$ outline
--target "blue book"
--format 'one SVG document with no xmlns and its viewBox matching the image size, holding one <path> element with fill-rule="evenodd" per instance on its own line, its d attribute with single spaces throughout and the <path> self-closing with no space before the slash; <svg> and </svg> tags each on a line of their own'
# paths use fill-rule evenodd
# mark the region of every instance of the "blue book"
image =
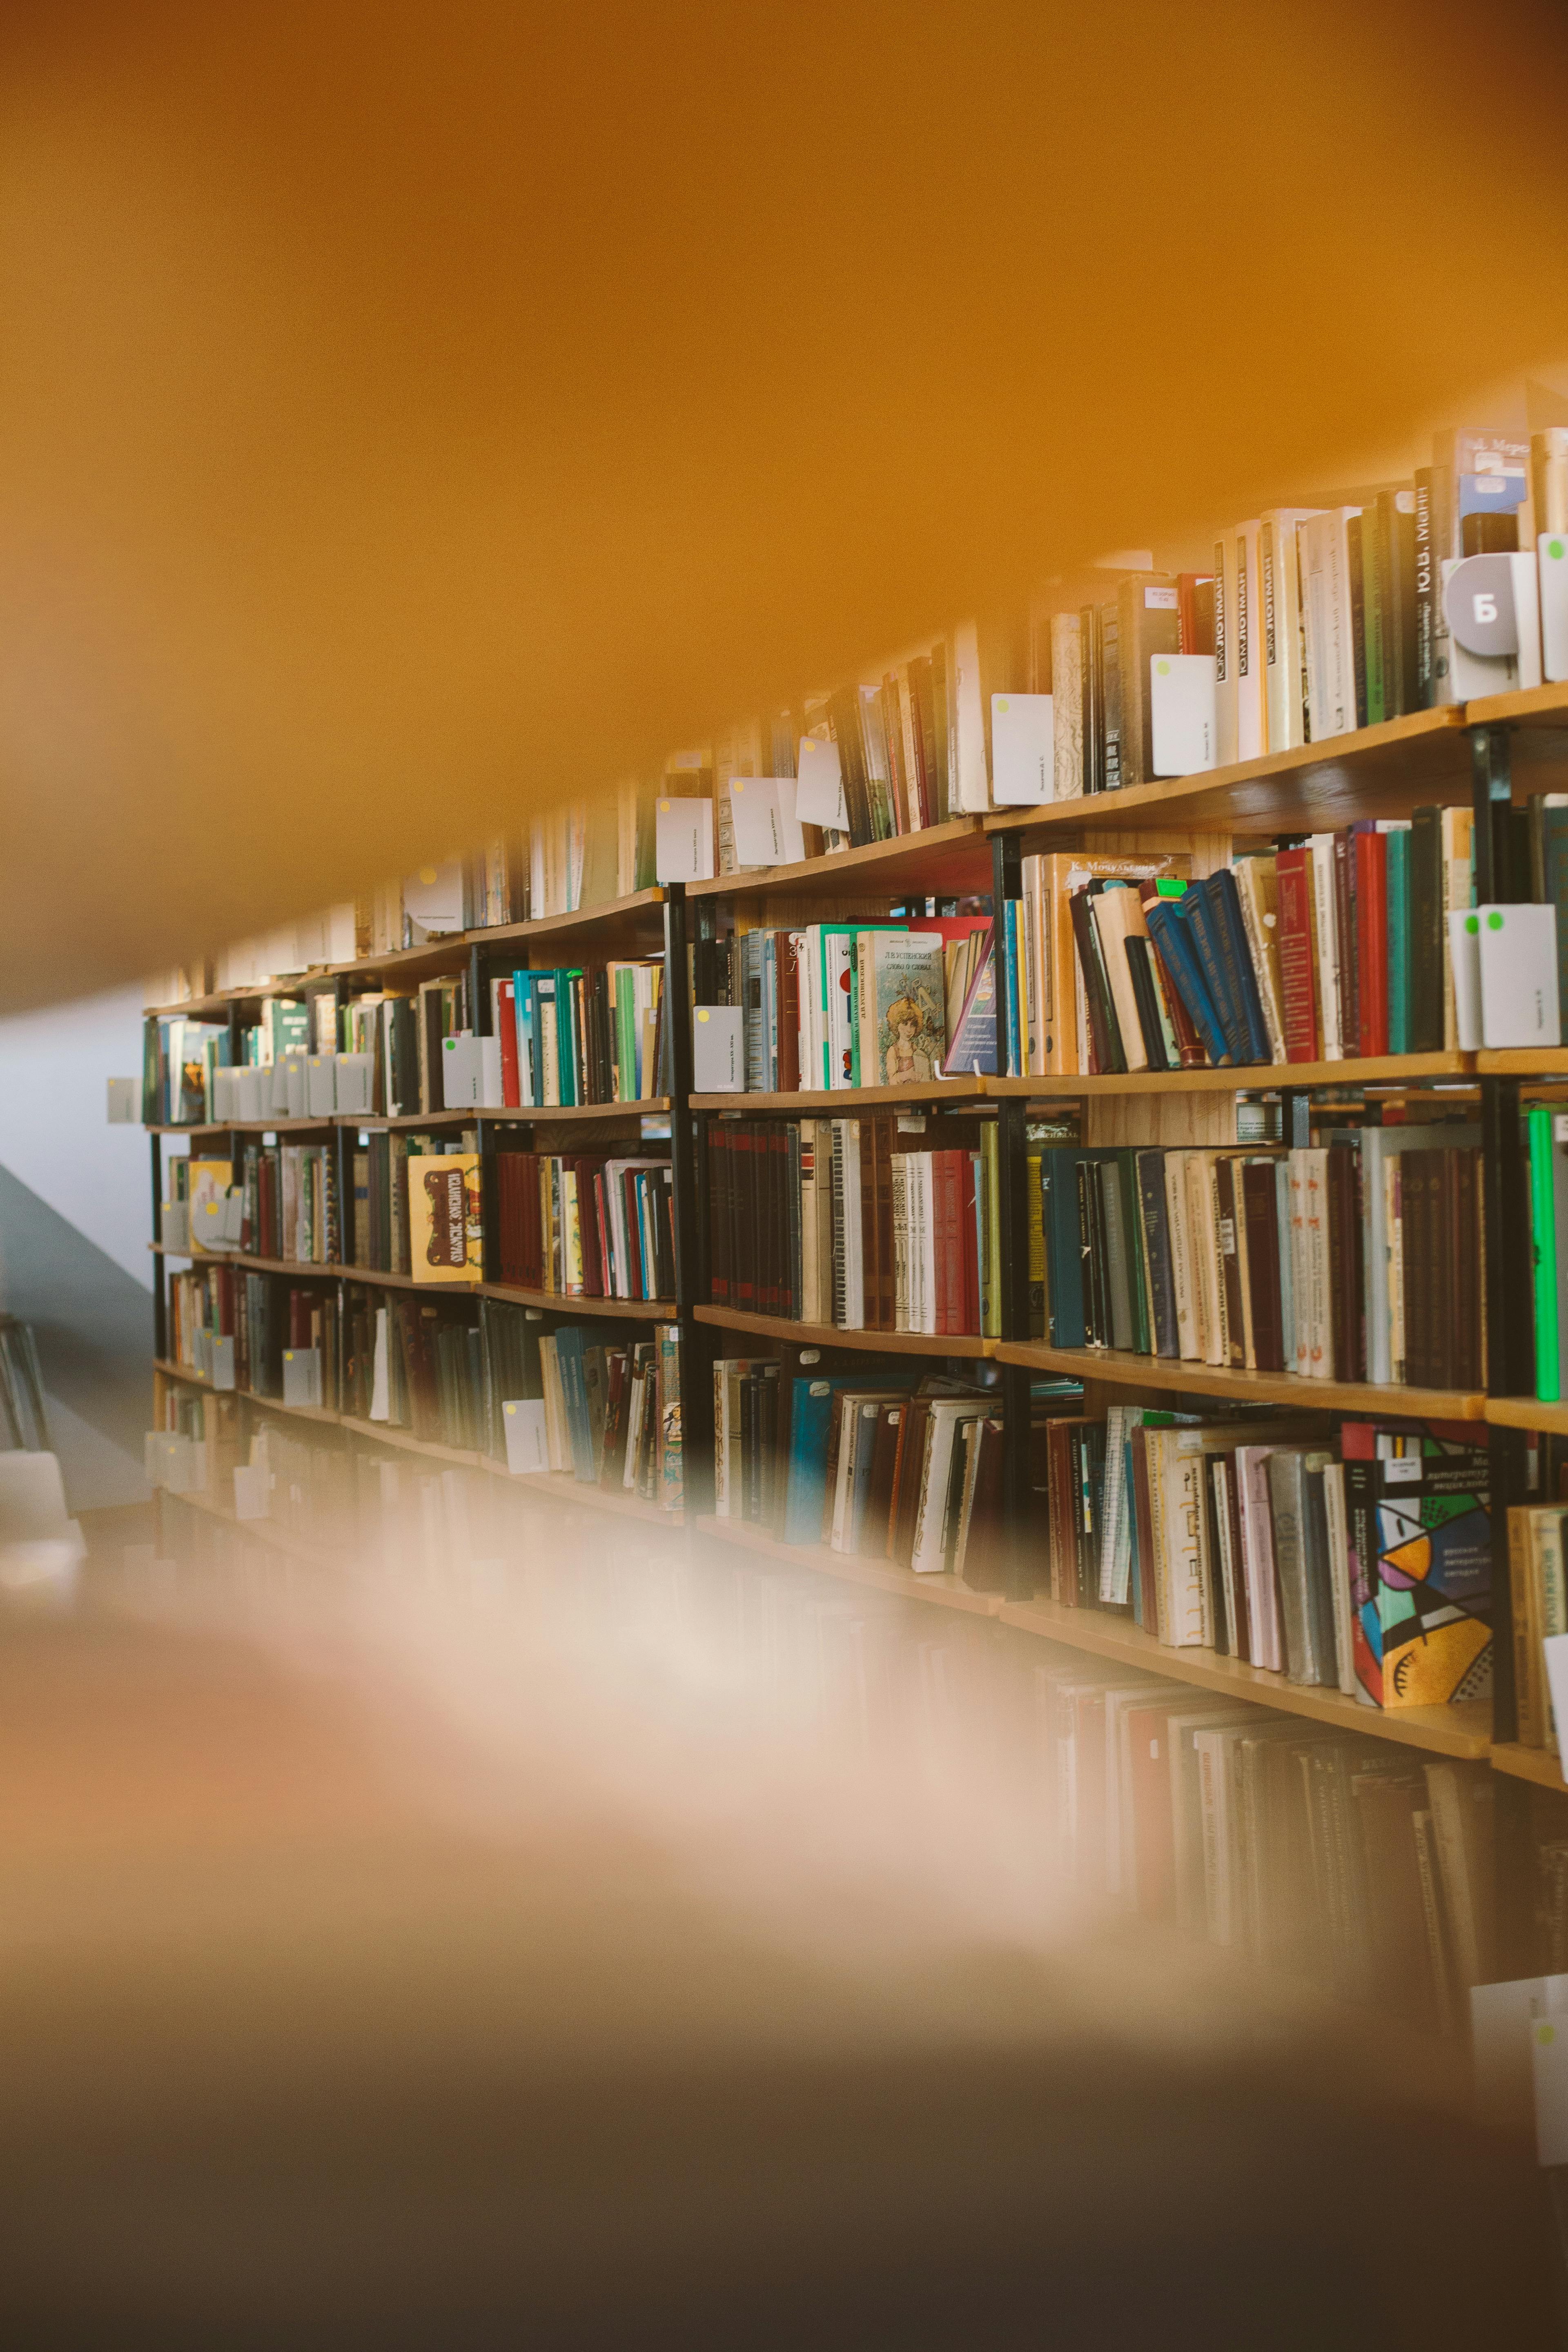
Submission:
<svg viewBox="0 0 1568 2352">
<path fill-rule="evenodd" d="M 1248 1047 L 1247 1060 L 1253 1063 L 1268 1063 L 1271 1057 L 1266 1022 L 1248 943 L 1234 871 L 1228 866 L 1217 870 L 1203 887 L 1218 910 L 1231 950 L 1225 968 L 1228 981 L 1234 962 L 1235 986 L 1238 989 Z"/>
<path fill-rule="evenodd" d="M 538 1107 L 541 1097 L 537 1065 L 535 1015 L 532 992 L 533 973 L 520 970 L 513 973 L 514 999 L 514 1015 L 517 1036 L 520 1108 Z"/>
<path fill-rule="evenodd" d="M 1181 910 L 1193 894 L 1190 890 L 1180 899 L 1156 901 L 1146 908 L 1146 922 L 1212 1065 L 1225 1066 L 1232 1057 L 1219 1016 L 1209 997 L 1208 989 Z"/>
<path fill-rule="evenodd" d="M 554 1333 L 556 1362 L 572 1447 L 574 1476 L 579 1483 L 596 1484 L 591 1417 L 584 1363 L 585 1335 L 580 1327 L 563 1326 Z"/>
<path fill-rule="evenodd" d="M 783 1540 L 788 1544 L 811 1544 L 820 1540 L 825 1499 L 830 1420 L 835 1394 L 842 1389 L 868 1385 L 870 1375 L 865 1370 L 834 1375 L 798 1375 L 791 1384 L 790 1434 Z M 913 1387 L 914 1372 L 876 1372 L 875 1385 L 891 1390 Z"/>
<path fill-rule="evenodd" d="M 1075 1169 L 1078 1152 L 1073 1145 L 1043 1146 L 1041 1154 L 1042 1220 L 1047 1262 L 1047 1342 L 1058 1348 L 1081 1349 L 1088 1345 L 1083 1297 L 1083 1261 L 1081 1256 Z"/>
<path fill-rule="evenodd" d="M 1237 991 L 1226 969 L 1227 943 L 1221 909 L 1206 881 L 1194 885 L 1181 904 L 1188 933 L 1233 1064 L 1244 1064 L 1250 1060 L 1250 1045 Z"/>
</svg>

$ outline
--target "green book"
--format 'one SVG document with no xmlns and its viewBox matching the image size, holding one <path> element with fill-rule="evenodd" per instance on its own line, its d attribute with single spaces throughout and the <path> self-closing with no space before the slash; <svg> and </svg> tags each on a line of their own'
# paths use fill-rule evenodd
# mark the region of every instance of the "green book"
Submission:
<svg viewBox="0 0 1568 2352">
<path fill-rule="evenodd" d="M 1390 830 L 1386 836 L 1386 903 L 1388 1048 L 1392 1055 L 1409 1052 L 1409 830 L 1404 826 Z"/>
<path fill-rule="evenodd" d="M 1542 1402 L 1557 1402 L 1561 1397 L 1558 1279 L 1552 1150 L 1552 1108 L 1549 1105 L 1531 1106 L 1527 1115 L 1533 1276 L 1536 1382 L 1536 1396 Z"/>
</svg>

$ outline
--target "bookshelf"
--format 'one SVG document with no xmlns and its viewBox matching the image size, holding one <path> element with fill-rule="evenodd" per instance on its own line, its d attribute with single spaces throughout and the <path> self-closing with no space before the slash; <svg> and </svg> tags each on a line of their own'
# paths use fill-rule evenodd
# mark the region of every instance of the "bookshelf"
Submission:
<svg viewBox="0 0 1568 2352">
<path fill-rule="evenodd" d="M 1568 690 L 1557 688 L 1431 711 L 1234 767 L 1083 799 L 994 811 L 798 863 L 643 891 L 569 915 L 473 932 L 310 973 L 344 1001 L 354 983 L 469 970 L 478 1025 L 489 1024 L 488 972 L 527 961 L 533 942 L 549 956 L 663 952 L 669 1091 L 637 1101 L 525 1110 L 481 1110 L 152 1129 L 155 1202 L 161 1140 L 279 1133 L 298 1138 L 473 1126 L 488 1169 L 507 1131 L 668 1123 L 673 1187 L 676 1295 L 656 1301 L 568 1297 L 486 1278 L 439 1291 L 479 1313 L 489 1301 L 560 1318 L 673 1326 L 679 1334 L 686 1528 L 861 1586 L 966 1612 L 1155 1675 L 1447 1757 L 1492 1760 L 1504 1777 L 1562 1788 L 1556 1759 L 1517 1743 L 1506 1510 L 1525 1495 L 1525 1446 L 1531 1432 L 1568 1436 L 1568 1408 L 1521 1394 L 1520 1332 L 1531 1301 L 1520 1236 L 1506 1225 L 1502 1177 L 1524 1086 L 1568 1078 L 1568 1049 L 1531 1054 L 1437 1052 L 1356 1059 L 1098 1076 L 957 1076 L 904 1088 L 699 1095 L 691 1085 L 690 1006 L 711 1000 L 713 959 L 722 919 L 795 923 L 926 896 L 1016 898 L 1026 848 L 1188 848 L 1205 873 L 1240 845 L 1444 803 L 1471 808 L 1478 895 L 1490 891 L 1512 756 L 1548 756 L 1568 743 Z M 1046 1601 L 1033 1590 L 1043 1535 L 1026 1473 L 1031 1381 L 1044 1375 L 1081 1381 L 1090 1412 L 1109 1397 L 1214 1398 L 1302 1411 L 1471 1424 L 1492 1436 L 1494 1699 L 1376 1711 L 1212 1652 L 1172 1651 L 1121 1614 Z M 1308 1139 L 1313 1098 L 1363 1088 L 1418 1096 L 1428 1087 L 1471 1093 L 1482 1129 L 1489 1377 L 1484 1391 L 1308 1380 L 1100 1349 L 1059 1349 L 1029 1335 L 1026 1126 L 1033 1106 L 1079 1105 L 1084 1145 L 1236 1141 L 1239 1098 L 1281 1097 L 1286 1141 Z M 711 1303 L 707 1139 L 711 1124 L 897 1108 L 993 1121 L 998 1139 L 998 1333 L 985 1338 L 848 1329 Z M 730 1336 L 775 1348 L 993 1367 L 1005 1444 L 1001 1507 L 1008 1541 L 1005 1591 L 994 1594 L 812 1545 L 785 1545 L 767 1528 L 713 1513 L 713 1365 Z M 351 1441 L 499 1479 L 510 1490 L 669 1528 L 674 1515 L 635 1496 L 603 1492 L 557 1472 L 513 1479 L 489 1456 L 335 1412 L 246 1396 L 244 1409 L 310 1420 Z M 433 1293 L 411 1277 L 353 1266 L 235 1256 L 237 1266 L 302 1281 Z M 223 1016 L 308 984 L 293 981 L 153 1010 Z M 164 1350 L 163 1251 L 155 1244 L 159 1376 L 199 1386 Z"/>
</svg>

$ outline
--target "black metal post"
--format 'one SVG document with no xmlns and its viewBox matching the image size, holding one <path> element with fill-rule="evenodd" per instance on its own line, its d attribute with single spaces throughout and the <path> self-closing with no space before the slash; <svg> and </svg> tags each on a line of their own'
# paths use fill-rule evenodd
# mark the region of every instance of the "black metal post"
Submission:
<svg viewBox="0 0 1568 2352">
<path fill-rule="evenodd" d="M 1477 904 L 1510 904 L 1527 890 L 1526 879 L 1514 872 L 1510 730 L 1500 726 L 1473 726 L 1469 730 L 1472 764 L 1472 855 Z"/>
<path fill-rule="evenodd" d="M 1310 1149 L 1311 1145 L 1310 1097 L 1308 1089 L 1287 1087 L 1281 1091 L 1281 1142 L 1287 1150 Z"/>
<path fill-rule="evenodd" d="M 676 1268 L 676 1317 L 680 1348 L 681 1443 L 684 1506 L 688 1520 L 712 1511 L 714 1423 L 713 1420 L 711 1327 L 697 1322 L 695 1307 L 704 1302 L 701 1194 L 707 1171 L 700 1167 L 700 1125 L 692 1110 L 692 996 L 689 940 L 689 910 L 684 885 L 673 883 L 665 887 L 665 1034 L 669 1080 L 672 1191 Z"/>
<path fill-rule="evenodd" d="M 154 1356 L 161 1360 L 166 1356 L 167 1307 L 165 1262 L 161 1253 L 162 1236 L 162 1137 L 154 1131 L 150 1137 L 153 1240 L 160 1246 L 153 1253 L 153 1296 Z"/>
<path fill-rule="evenodd" d="M 1000 1097 L 996 1108 L 1000 1228 L 997 1239 L 1000 1337 L 1005 1343 L 1029 1338 L 1029 1203 L 1026 1099 L 1021 1094 Z M 1001 1510 L 1005 1589 L 1009 1601 L 1028 1600 L 1035 1587 L 1034 1531 L 1029 1525 L 1030 1377 L 1027 1366 L 1005 1363 L 999 1367 L 1003 1423 Z M 993 841 L 993 950 L 998 975 L 1004 977 L 1005 906 L 1021 897 L 1021 848 L 1016 835 L 996 835 Z M 1002 1060 L 1006 1023 L 998 1008 L 997 1060 Z"/>
</svg>

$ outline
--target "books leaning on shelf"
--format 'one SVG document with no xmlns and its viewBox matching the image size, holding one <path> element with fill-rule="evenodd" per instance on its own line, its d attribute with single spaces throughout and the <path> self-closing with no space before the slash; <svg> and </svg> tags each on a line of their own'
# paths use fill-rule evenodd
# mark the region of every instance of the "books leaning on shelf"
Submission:
<svg viewBox="0 0 1568 2352">
<path fill-rule="evenodd" d="M 1007 1054 L 1013 1075 L 1100 1074 L 1335 1061 L 1456 1049 L 1462 1042 L 1448 951 L 1447 915 L 1471 907 L 1471 813 L 1432 806 L 1407 822 L 1362 822 L 1286 850 L 1244 856 L 1200 880 L 1184 856 L 1143 857 L 1059 853 L 1023 860 L 1023 894 L 1005 936 Z"/>
<path fill-rule="evenodd" d="M 1042 1146 L 1040 1160 L 1046 1269 L 1046 1335 L 1057 1348 L 1121 1350 L 1229 1369 L 1474 1391 L 1484 1384 L 1484 1318 L 1479 1131 L 1468 1127 L 1333 1129 L 1325 1145 L 1283 1151 Z"/>
<path fill-rule="evenodd" d="M 1431 1428 L 1346 1422 L 1340 1430 L 1217 1414 L 1210 1421 L 1136 1407 L 1113 1407 L 1104 1422 L 1060 1417 L 1045 1423 L 1034 1485 L 1045 1496 L 1050 1598 L 1066 1606 L 1121 1610 L 1170 1648 L 1202 1647 L 1386 1709 L 1483 1696 L 1490 1688 L 1490 1549 L 1487 1454 L 1456 1423 Z"/>
<path fill-rule="evenodd" d="M 665 1159 L 581 1155 L 566 1157 L 502 1150 L 494 1158 L 500 1279 L 503 1284 L 553 1296 L 657 1300 L 674 1297 L 673 1209 L 669 1162 Z"/>
<path fill-rule="evenodd" d="M 888 1115 L 858 1118 L 712 1122 L 709 1130 L 711 1297 L 714 1306 L 839 1328 L 980 1337 L 1001 1328 L 996 1255 L 997 1139 L 994 1123 L 944 1119 L 914 1123 Z"/>
<path fill-rule="evenodd" d="M 745 1090 L 784 1093 L 931 1083 L 947 1076 L 997 1069 L 993 928 L 989 916 L 812 923 L 794 929 L 737 931 L 719 947 L 718 1000 L 741 1011 Z"/>
</svg>

